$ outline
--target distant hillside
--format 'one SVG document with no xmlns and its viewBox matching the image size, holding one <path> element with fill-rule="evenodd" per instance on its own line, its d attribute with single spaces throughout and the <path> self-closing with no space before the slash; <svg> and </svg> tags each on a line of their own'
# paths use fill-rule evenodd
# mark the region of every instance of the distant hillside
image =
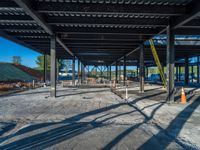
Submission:
<svg viewBox="0 0 200 150">
<path fill-rule="evenodd" d="M 3 81 L 26 81 L 39 80 L 41 79 L 41 75 L 33 70 L 33 69 L 20 65 L 15 65 L 8 63 L 0 63 L 0 79 L 1 83 Z"/>
</svg>

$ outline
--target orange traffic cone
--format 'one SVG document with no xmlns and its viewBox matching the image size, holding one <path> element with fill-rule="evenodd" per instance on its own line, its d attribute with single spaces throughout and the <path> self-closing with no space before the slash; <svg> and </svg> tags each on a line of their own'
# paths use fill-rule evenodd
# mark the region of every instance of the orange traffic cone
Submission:
<svg viewBox="0 0 200 150">
<path fill-rule="evenodd" d="M 181 102 L 182 104 L 186 104 L 186 97 L 185 92 L 182 86 L 181 95 Z"/>
</svg>

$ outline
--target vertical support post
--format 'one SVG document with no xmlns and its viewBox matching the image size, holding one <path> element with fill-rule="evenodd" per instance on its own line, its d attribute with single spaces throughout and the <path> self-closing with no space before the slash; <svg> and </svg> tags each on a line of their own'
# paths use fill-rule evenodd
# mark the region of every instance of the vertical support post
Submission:
<svg viewBox="0 0 200 150">
<path fill-rule="evenodd" d="M 81 80 L 81 85 L 83 82 L 83 65 L 81 61 L 80 66 L 81 71 L 80 69 L 81 73 L 81 78 L 80 76 Z"/>
<path fill-rule="evenodd" d="M 178 66 L 179 69 L 178 74 L 178 80 L 180 83 L 181 79 L 181 66 Z"/>
<path fill-rule="evenodd" d="M 199 79 L 199 72 L 200 74 L 199 69 L 200 71 L 199 66 L 199 59 L 200 61 L 199 56 L 197 56 L 197 82 L 198 84 L 200 80 Z"/>
<path fill-rule="evenodd" d="M 116 64 L 115 75 L 115 83 L 118 83 L 118 62 L 116 60 Z"/>
<path fill-rule="evenodd" d="M 139 78 L 139 62 L 137 60 L 136 72 L 137 82 Z"/>
<path fill-rule="evenodd" d="M 139 75 L 140 89 L 139 93 L 140 92 L 143 93 L 144 91 L 144 48 L 143 43 L 140 47 L 140 60 L 139 65 L 140 63 L 139 70 L 140 68 Z"/>
<path fill-rule="evenodd" d="M 75 86 L 75 57 L 73 57 L 72 64 L 72 85 Z"/>
<path fill-rule="evenodd" d="M 121 83 L 121 60 L 118 67 L 119 69 L 118 68 L 119 76 L 118 78 Z"/>
<path fill-rule="evenodd" d="M 80 60 L 78 60 L 78 85 L 80 82 Z"/>
<path fill-rule="evenodd" d="M 109 78 L 109 66 L 105 66 L 107 67 L 107 81 Z"/>
<path fill-rule="evenodd" d="M 192 82 L 193 84 L 194 74 L 194 68 L 193 70 L 194 66 L 192 64 L 191 69 L 191 74 Z"/>
<path fill-rule="evenodd" d="M 185 85 L 188 85 L 189 81 L 189 59 L 187 55 L 185 58 Z"/>
<path fill-rule="evenodd" d="M 50 96 L 52 97 L 56 97 L 56 38 L 54 34 L 51 38 L 50 43 L 51 60 L 51 83 Z"/>
<path fill-rule="evenodd" d="M 83 83 L 84 79 L 84 66 L 82 62 L 81 64 L 81 83 Z"/>
<path fill-rule="evenodd" d="M 56 79 L 59 83 L 59 59 L 56 59 Z"/>
<path fill-rule="evenodd" d="M 176 80 L 178 83 L 178 66 L 174 67 L 176 68 Z"/>
<path fill-rule="evenodd" d="M 146 77 L 148 81 L 148 66 L 146 66 Z"/>
<path fill-rule="evenodd" d="M 83 70 L 84 78 L 82 79 L 86 80 L 86 65 L 83 65 Z"/>
<path fill-rule="evenodd" d="M 47 56 L 45 52 L 44 54 L 44 67 L 43 65 L 44 69 L 44 75 L 43 73 L 44 77 L 42 78 L 45 80 L 43 80 L 46 85 L 47 77 Z"/>
<path fill-rule="evenodd" d="M 110 64 L 110 69 L 109 67 L 110 71 L 109 79 L 111 82 L 112 78 L 112 74 L 111 76 L 112 71 L 111 73 L 112 69 L 111 71 L 112 67 Z"/>
<path fill-rule="evenodd" d="M 124 56 L 123 63 L 123 83 L 125 87 L 126 84 L 126 56 Z"/>
<path fill-rule="evenodd" d="M 175 89 L 174 82 L 174 68 L 175 58 L 174 41 L 175 36 L 174 35 L 174 31 L 171 27 L 171 25 L 168 25 L 167 30 L 167 56 L 166 61 L 167 59 L 167 101 L 172 102 L 174 102 L 174 87 Z"/>
</svg>

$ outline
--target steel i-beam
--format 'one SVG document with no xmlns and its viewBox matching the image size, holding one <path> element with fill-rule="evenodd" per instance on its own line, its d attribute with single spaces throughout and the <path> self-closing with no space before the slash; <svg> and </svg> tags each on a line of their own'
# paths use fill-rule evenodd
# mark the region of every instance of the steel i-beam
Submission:
<svg viewBox="0 0 200 150">
<path fill-rule="evenodd" d="M 140 64 L 139 68 L 140 72 L 139 70 L 139 76 L 140 88 L 140 92 L 143 93 L 144 91 L 144 45 L 141 45 L 140 48 L 140 60 L 139 64 Z"/>
<path fill-rule="evenodd" d="M 53 36 L 51 36 L 50 44 L 51 48 L 50 47 L 51 57 L 51 83 L 50 96 L 52 97 L 56 97 L 56 38 L 54 34 Z"/>
<path fill-rule="evenodd" d="M 174 41 L 174 29 L 171 28 L 171 25 L 168 25 L 167 30 L 167 53 L 166 57 L 167 56 L 166 60 L 167 64 L 167 101 L 170 102 L 174 102 L 174 87 L 175 89 L 174 84 L 174 68 L 175 58 Z"/>
</svg>

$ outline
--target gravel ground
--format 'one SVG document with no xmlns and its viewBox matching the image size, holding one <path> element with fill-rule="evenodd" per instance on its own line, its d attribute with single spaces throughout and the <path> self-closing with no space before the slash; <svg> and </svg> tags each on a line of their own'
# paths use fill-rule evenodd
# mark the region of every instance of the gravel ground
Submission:
<svg viewBox="0 0 200 150">
<path fill-rule="evenodd" d="M 92 149 L 119 149 L 123 150 L 128 149 L 177 149 L 196 148 L 189 145 L 188 147 L 188 141 L 184 143 L 175 136 L 173 136 L 167 132 L 167 122 L 171 119 L 172 122 L 174 118 L 166 117 L 168 119 L 164 124 L 165 118 L 159 120 L 159 115 L 161 104 L 150 103 L 146 102 L 142 105 L 147 108 L 140 107 L 138 102 L 127 101 L 112 93 L 109 88 L 66 88 L 58 87 L 58 98 L 53 98 L 49 97 L 49 87 L 44 87 L 3 97 L 0 98 L 0 149 L 84 149 L 88 150 Z M 149 116 L 150 109 L 155 111 Z M 136 94 L 134 98 L 139 97 Z"/>
</svg>

